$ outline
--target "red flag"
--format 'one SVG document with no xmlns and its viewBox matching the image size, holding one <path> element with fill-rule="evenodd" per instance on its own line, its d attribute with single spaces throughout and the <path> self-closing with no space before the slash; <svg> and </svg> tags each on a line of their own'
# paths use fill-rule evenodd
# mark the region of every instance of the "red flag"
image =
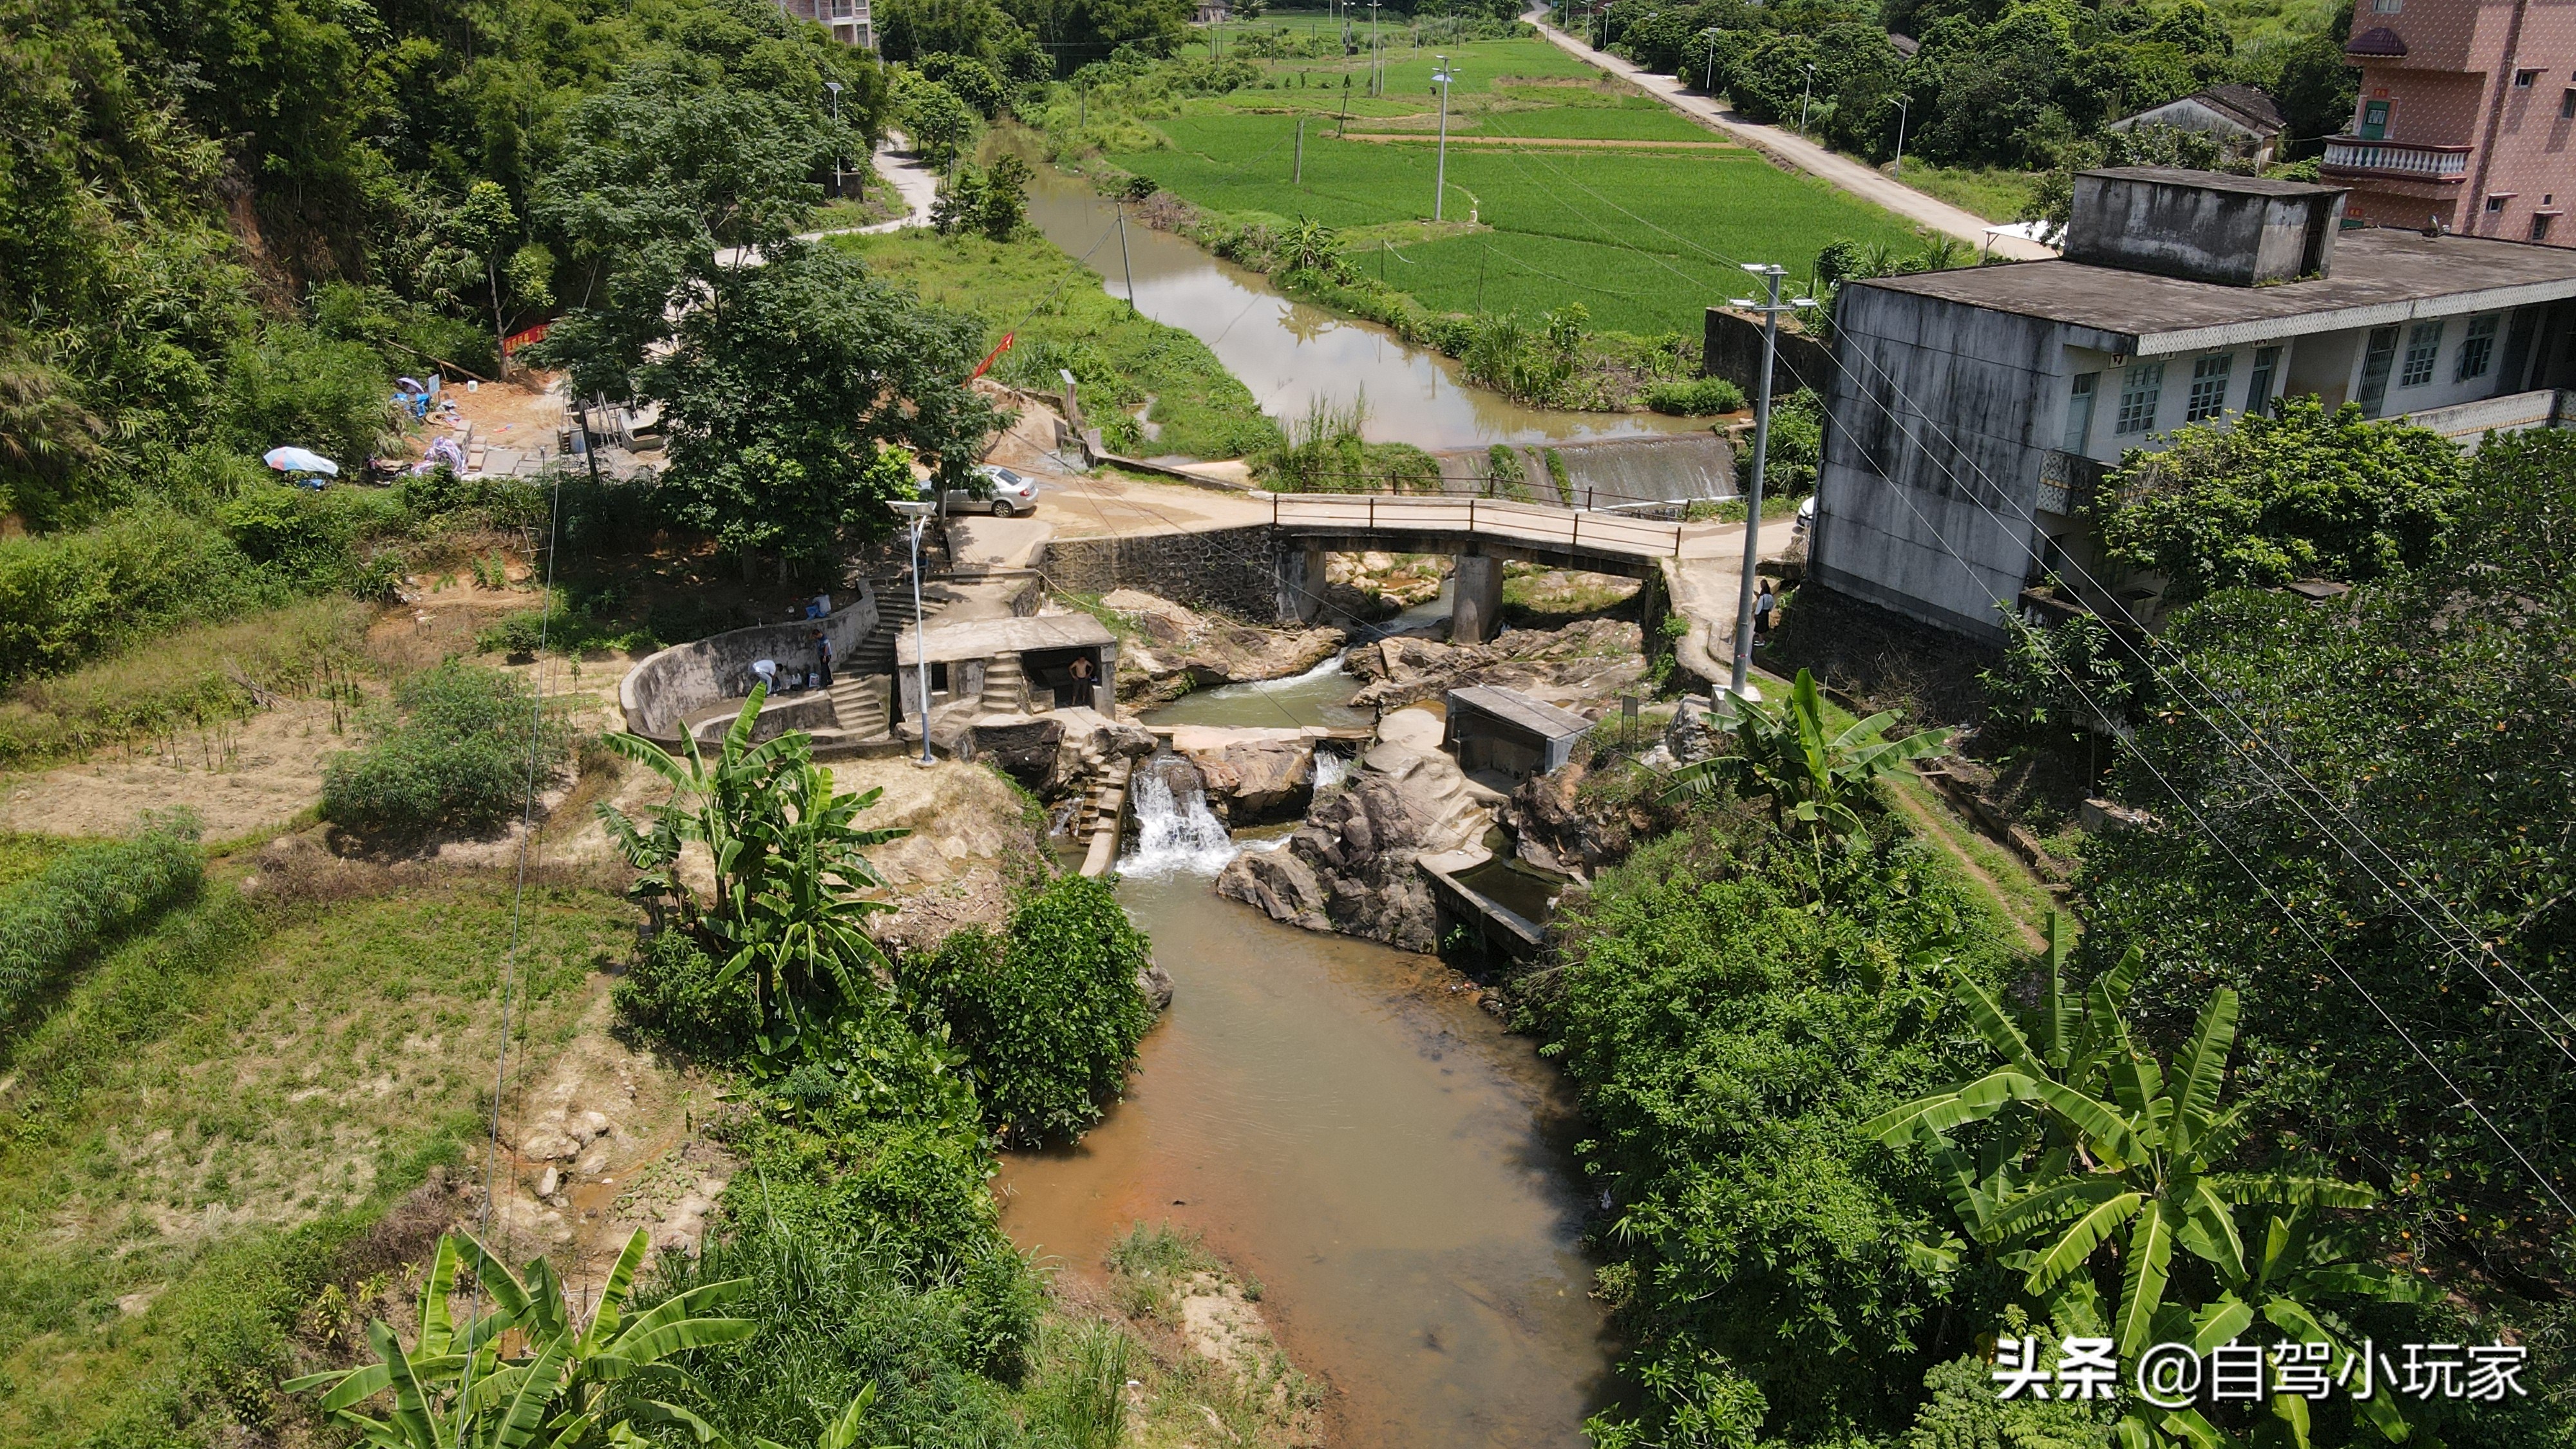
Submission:
<svg viewBox="0 0 2576 1449">
<path fill-rule="evenodd" d="M 968 382 L 980 377 L 989 369 L 1002 353 L 1010 349 L 1015 341 L 1015 333 L 1008 333 L 971 373 Z"/>
</svg>

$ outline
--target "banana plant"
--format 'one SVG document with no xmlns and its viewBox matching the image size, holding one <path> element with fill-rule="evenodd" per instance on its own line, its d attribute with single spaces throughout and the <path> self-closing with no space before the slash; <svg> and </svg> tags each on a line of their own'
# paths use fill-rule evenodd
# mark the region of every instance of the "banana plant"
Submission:
<svg viewBox="0 0 2576 1449">
<path fill-rule="evenodd" d="M 743 1292 L 748 1279 L 706 1284 L 629 1318 L 634 1279 L 649 1249 L 648 1235 L 639 1229 L 617 1258 L 588 1325 L 574 1322 L 553 1268 L 540 1257 L 515 1275 L 468 1234 L 442 1236 L 418 1301 L 419 1335 L 408 1351 L 381 1319 L 368 1329 L 377 1363 L 294 1378 L 282 1386 L 289 1392 L 321 1391 L 319 1409 L 382 1449 L 581 1449 L 592 1444 L 630 1441 L 636 1422 L 677 1428 L 703 1444 L 718 1436 L 697 1414 L 677 1403 L 643 1394 L 645 1387 L 694 1392 L 694 1384 L 668 1359 L 679 1352 L 739 1341 L 755 1331 L 752 1320 L 712 1316 L 709 1311 Z M 481 1306 L 459 1322 L 454 1310 L 459 1273 L 471 1273 Z M 361 1408 L 391 1391 L 390 1411 L 380 1420 Z"/>
<path fill-rule="evenodd" d="M 2002 1065 L 1980 1077 L 1906 1103 L 1862 1126 L 1890 1146 L 1922 1142 L 1966 1233 L 1999 1262 L 2023 1270 L 2022 1290 L 2074 1331 L 2102 1331 L 2126 1361 L 2158 1342 L 2186 1342 L 2199 1354 L 2232 1341 L 2260 1317 L 2287 1336 L 2328 1343 L 2338 1369 L 2352 1357 L 2328 1300 L 2411 1298 L 2413 1279 L 2352 1260 L 2341 1236 L 2316 1225 L 2319 1209 L 2365 1209 L 2377 1200 L 2369 1187 L 2322 1177 L 2227 1170 L 2246 1129 L 2246 1108 L 2221 1106 L 2226 1066 L 2237 1030 L 2238 998 L 2231 989 L 2215 992 L 2168 1071 L 2133 1041 L 2117 1007 L 2141 969 L 2135 951 L 2076 999 L 2064 988 L 2065 938 L 2053 923 L 2049 989 L 2037 1015 L 2038 1043 L 1977 983 L 1960 977 L 1955 994 Z M 2140 1405 L 2121 1421 L 2120 1440 L 2130 1449 L 2163 1441 L 2211 1449 L 2234 1441 L 2194 1409 L 2166 1411 Z M 2005 1130 L 1972 1158 L 1944 1134 L 1999 1115 L 2016 1104 L 2025 1106 L 2018 1137 Z M 2196 1306 L 2176 1296 L 2176 1249 L 2206 1266 L 2219 1291 Z M 2105 1317 L 2091 1267 L 2107 1249 L 2120 1263 L 2116 1307 Z M 2307 1445 L 2307 1402 L 2284 1394 L 2271 1407 L 2298 1445 Z M 2392 1442 L 2408 1428 L 2382 1395 L 2357 1407 Z M 1957 1239 L 1914 1248 L 1917 1261 L 1936 1268 L 1955 1258 Z M 2250 1209 L 2264 1228 L 2259 1251 L 2250 1255 L 2237 1217 Z"/>
<path fill-rule="evenodd" d="M 861 1434 L 877 1396 L 877 1385 L 872 1382 L 862 1388 L 835 1422 L 824 1429 L 815 1440 L 815 1449 L 868 1449 L 861 1441 Z M 753 1442 L 755 1449 L 788 1449 L 788 1447 L 768 1438 L 755 1436 Z M 875 1449 L 899 1449 L 899 1446 L 885 1445 Z"/>
<path fill-rule="evenodd" d="M 1808 670 L 1799 670 L 1787 699 L 1778 707 L 1733 701 L 1735 753 L 1687 764 L 1672 771 L 1665 786 L 1667 797 L 1705 795 L 1724 782 L 1743 795 L 1766 795 L 1776 824 L 1800 823 L 1812 837 L 1829 832 L 1857 845 L 1867 842 L 1866 827 L 1855 805 L 1878 778 L 1897 772 L 1907 762 L 1940 752 L 1947 738 L 1942 730 L 1928 730 L 1892 740 L 1885 733 L 1899 717 L 1896 711 L 1881 711 L 1828 735 L 1818 686 Z"/>
</svg>

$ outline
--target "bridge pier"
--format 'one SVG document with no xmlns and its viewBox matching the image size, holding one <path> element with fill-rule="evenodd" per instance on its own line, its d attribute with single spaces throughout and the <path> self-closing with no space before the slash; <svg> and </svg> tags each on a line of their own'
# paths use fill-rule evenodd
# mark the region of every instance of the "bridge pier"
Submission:
<svg viewBox="0 0 2576 1449">
<path fill-rule="evenodd" d="M 1451 643 L 1478 644 L 1489 642 L 1500 630 L 1502 559 L 1480 554 L 1461 554 L 1454 556 Z"/>
<path fill-rule="evenodd" d="M 1282 624 L 1311 624 L 1321 612 L 1327 576 L 1326 554 L 1323 550 L 1297 547 L 1283 541 L 1274 545 L 1272 555 L 1277 621 Z"/>
</svg>

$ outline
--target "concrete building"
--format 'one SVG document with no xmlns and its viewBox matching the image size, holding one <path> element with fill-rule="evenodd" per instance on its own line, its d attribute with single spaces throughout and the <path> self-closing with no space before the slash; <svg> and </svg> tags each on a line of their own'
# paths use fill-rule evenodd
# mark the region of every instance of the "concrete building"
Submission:
<svg viewBox="0 0 2576 1449">
<path fill-rule="evenodd" d="M 2004 637 L 1998 607 L 2071 558 L 2099 579 L 2086 514 L 2102 475 L 2130 449 L 2157 449 L 2183 423 L 2218 423 L 2294 393 L 2427 425 L 2470 445 L 2486 431 L 2564 423 L 2576 377 L 2576 252 L 2506 241 L 2392 230 L 2338 230 L 2339 189 L 2185 171 L 2127 168 L 2079 176 L 2066 258 L 1849 282 L 1837 294 L 1836 359 L 1809 572 L 1832 587 L 1983 640 Z M 2149 590 L 2123 603 L 2147 604 L 2154 581 L 2103 579 L 2108 588 Z"/>
<path fill-rule="evenodd" d="M 873 27 L 870 0 L 774 0 L 780 10 L 791 17 L 814 21 L 825 26 L 834 38 L 842 43 L 875 51 L 878 39 Z"/>
<path fill-rule="evenodd" d="M 2125 132 L 2141 125 L 2169 127 L 2217 136 L 2230 153 L 2264 167 L 2278 159 L 2277 151 L 2286 122 L 2269 96 L 2251 86 L 2225 85 L 2208 89 L 2112 122 L 2106 129 Z"/>
<path fill-rule="evenodd" d="M 2347 213 L 2355 222 L 2572 245 L 2567 224 L 2558 220 L 2576 191 L 2576 160 L 2568 149 L 2576 126 L 2576 6 L 2515 0 L 2359 0 L 2345 55 L 2363 73 L 2351 129 L 2327 142 L 2321 175 L 2352 190 Z"/>
<path fill-rule="evenodd" d="M 923 716 L 919 662 L 929 660 L 930 708 L 935 715 L 954 703 L 989 713 L 1045 713 L 1059 708 L 1086 707 L 1115 718 L 1116 636 L 1090 614 L 1075 614 L 1016 616 L 938 624 L 896 635 L 896 679 L 902 718 L 916 722 Z M 1077 658 L 1089 663 L 1087 684 L 1074 668 Z"/>
<path fill-rule="evenodd" d="M 1447 691 L 1445 698 L 1444 744 L 1467 775 L 1492 771 L 1513 781 L 1555 770 L 1569 759 L 1574 746 L 1592 727 L 1591 720 L 1506 687 L 1477 685 Z"/>
</svg>

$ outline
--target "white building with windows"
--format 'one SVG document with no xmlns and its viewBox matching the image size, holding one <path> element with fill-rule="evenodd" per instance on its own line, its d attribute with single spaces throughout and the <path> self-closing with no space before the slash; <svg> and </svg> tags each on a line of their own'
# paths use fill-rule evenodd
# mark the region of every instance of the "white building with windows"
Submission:
<svg viewBox="0 0 2576 1449">
<path fill-rule="evenodd" d="M 2184 423 L 2225 423 L 2287 394 L 2315 394 L 2330 408 L 2352 400 L 2371 418 L 2407 418 L 2472 446 L 2488 431 L 2576 422 L 2576 252 L 2514 242 L 2383 229 L 2342 231 L 2339 188 L 2151 168 L 2122 168 L 2080 176 L 2065 259 L 1853 281 L 1838 292 L 1834 375 L 1808 573 L 1834 588 L 1980 639 L 2002 638 L 2000 610 L 2071 556 L 2097 577 L 2086 509 L 2106 470 L 2131 449 L 2156 449 Z"/>
<path fill-rule="evenodd" d="M 873 27 L 870 0 L 774 0 L 781 11 L 793 17 L 812 20 L 825 26 L 834 39 L 846 44 L 874 51 L 877 45 L 877 37 Z"/>
</svg>

